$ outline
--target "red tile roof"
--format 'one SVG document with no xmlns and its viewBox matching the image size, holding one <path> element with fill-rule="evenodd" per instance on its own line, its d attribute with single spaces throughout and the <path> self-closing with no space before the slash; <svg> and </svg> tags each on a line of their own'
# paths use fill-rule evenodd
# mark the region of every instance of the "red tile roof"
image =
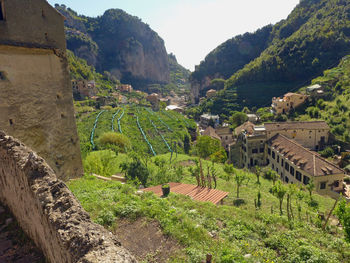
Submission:
<svg viewBox="0 0 350 263">
<path fill-rule="evenodd" d="M 217 204 L 227 196 L 230 193 L 215 189 L 210 189 L 206 187 L 201 187 L 194 185 L 178 183 L 171 182 L 170 184 L 169 182 L 170 187 L 170 191 L 174 193 L 181 194 L 191 197 L 193 200 L 206 202 L 210 202 L 214 204 Z M 161 185 L 156 186 L 148 188 L 142 190 L 148 192 L 152 192 L 159 196 L 162 196 L 162 192 Z"/>
<path fill-rule="evenodd" d="M 203 133 L 203 135 L 210 136 L 212 138 L 217 139 L 221 141 L 221 139 L 219 135 L 218 135 L 213 127 L 210 126 L 209 125 Z"/>
<path fill-rule="evenodd" d="M 336 174 L 345 174 L 345 172 L 337 166 L 330 162 L 322 158 L 320 155 L 305 148 L 301 145 L 292 140 L 289 139 L 281 134 L 277 134 L 268 141 L 268 144 L 273 147 L 277 150 L 283 155 L 296 165 L 300 167 L 300 169 L 305 171 L 309 174 L 313 176 L 320 176 Z"/>
</svg>

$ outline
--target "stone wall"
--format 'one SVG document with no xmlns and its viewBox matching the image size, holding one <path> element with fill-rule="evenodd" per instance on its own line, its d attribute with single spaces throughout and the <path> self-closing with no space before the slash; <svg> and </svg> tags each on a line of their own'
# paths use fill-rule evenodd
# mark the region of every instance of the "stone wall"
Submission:
<svg viewBox="0 0 350 263">
<path fill-rule="evenodd" d="M 57 179 L 53 171 L 42 158 L 18 141 L 0 131 L 0 201 L 7 205 L 17 219 L 22 228 L 43 252 L 47 259 L 51 262 L 64 263 L 79 262 L 83 263 L 96 262 L 137 262 L 132 255 L 121 246 L 116 237 L 102 227 L 91 222 L 89 214 L 83 210 L 78 201 L 63 182 Z"/>
</svg>

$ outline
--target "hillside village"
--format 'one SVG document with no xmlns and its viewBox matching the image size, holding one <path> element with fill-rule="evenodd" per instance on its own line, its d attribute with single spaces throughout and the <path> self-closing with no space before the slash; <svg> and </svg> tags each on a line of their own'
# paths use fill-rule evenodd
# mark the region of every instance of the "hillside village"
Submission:
<svg viewBox="0 0 350 263">
<path fill-rule="evenodd" d="M 350 262 L 350 142 L 347 137 L 350 92 L 347 88 L 350 71 L 346 71 L 350 59 L 342 58 L 338 67 L 327 70 L 321 76 L 302 86 L 285 87 L 271 96 L 268 107 L 246 107 L 244 102 L 238 106 L 236 98 L 243 95 L 226 90 L 235 78 L 225 80 L 196 74 L 211 61 L 209 56 L 192 74 L 177 63 L 175 55 L 167 53 L 162 39 L 147 24 L 119 9 L 109 9 L 102 17 L 92 18 L 80 15 L 64 5 L 51 6 L 46 0 L 0 0 L 0 262 L 87 262 L 167 262 L 171 263 L 296 262 L 325 263 Z M 103 28 L 110 26 L 122 31 L 109 31 L 113 44 L 128 43 L 130 50 L 112 50 L 103 45 Z M 110 52 L 129 59 L 106 65 L 104 56 Z M 137 56 L 139 49 L 143 50 L 142 61 L 151 60 L 141 64 Z M 344 2 L 332 0 L 335 10 Z M 139 38 L 143 29 L 147 34 L 147 40 Z M 324 114 L 328 109 L 337 119 Z M 28 30 L 28 24 L 35 25 L 36 30 Z M 302 1 L 295 9 L 307 4 Z M 234 108 L 227 111 L 226 103 Z M 219 112 L 215 107 L 222 102 Z M 127 71 L 134 66 L 135 72 Z"/>
</svg>

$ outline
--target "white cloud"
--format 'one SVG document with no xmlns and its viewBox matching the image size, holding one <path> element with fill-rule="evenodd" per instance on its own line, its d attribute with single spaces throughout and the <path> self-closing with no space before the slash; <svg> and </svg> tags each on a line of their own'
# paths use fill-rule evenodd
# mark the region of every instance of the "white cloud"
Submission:
<svg viewBox="0 0 350 263">
<path fill-rule="evenodd" d="M 155 31 L 164 39 L 168 52 L 173 52 L 177 56 L 179 63 L 193 71 L 195 65 L 199 64 L 209 52 L 228 39 L 240 34 L 247 32 L 252 32 L 259 28 L 271 23 L 275 23 L 287 17 L 300 0 L 209 0 L 205 1 L 182 1 L 172 8 L 167 10 L 163 10 L 162 14 L 150 18 L 150 23 Z"/>
</svg>

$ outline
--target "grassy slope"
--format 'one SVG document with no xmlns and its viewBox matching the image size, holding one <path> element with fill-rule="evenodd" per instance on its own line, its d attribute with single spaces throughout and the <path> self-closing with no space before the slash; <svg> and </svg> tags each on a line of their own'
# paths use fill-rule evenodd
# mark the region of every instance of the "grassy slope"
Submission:
<svg viewBox="0 0 350 263">
<path fill-rule="evenodd" d="M 297 220 L 297 215 L 295 199 L 293 201 L 294 214 L 296 218 L 291 227 L 286 216 L 278 216 L 278 199 L 268 192 L 273 183 L 261 178 L 262 210 L 255 211 L 254 202 L 259 188 L 257 184 L 255 175 L 249 173 L 250 180 L 248 186 L 242 187 L 240 196 L 246 200 L 246 205 L 239 207 L 232 206 L 232 201 L 235 195 L 235 184 L 232 179 L 228 182 L 220 178 L 218 180 L 218 189 L 231 192 L 223 206 L 216 206 L 209 203 L 200 203 L 183 196 L 172 194 L 167 199 L 155 197 L 153 194 L 135 195 L 135 189 L 130 186 L 114 182 L 104 182 L 88 177 L 70 182 L 69 186 L 85 208 L 91 215 L 94 220 L 111 228 L 116 227 L 113 223 L 115 219 L 125 217 L 131 220 L 141 217 L 158 220 L 164 233 L 173 237 L 185 248 L 182 256 L 177 256 L 171 262 L 198 262 L 204 259 L 207 253 L 213 254 L 215 262 L 331 262 L 349 262 L 350 258 L 349 245 L 343 241 L 343 235 L 334 225 L 324 233 L 318 226 L 316 211 L 309 208 L 306 203 L 309 198 L 305 195 L 302 205 L 302 221 Z M 334 201 L 332 199 L 314 195 L 320 206 L 319 211 L 324 212 L 329 211 Z M 183 182 L 194 183 L 195 179 L 190 176 L 186 167 Z M 179 155 L 175 161 L 182 165 L 181 162 L 191 159 L 185 155 Z M 219 175 L 223 174 L 222 165 L 216 165 Z M 168 154 L 157 157 L 169 160 Z M 251 258 L 244 258 L 244 254 L 251 254 Z M 270 214 L 272 205 L 274 212 Z M 309 216 L 309 223 L 307 219 L 307 212 Z M 283 206 L 285 212 L 286 202 Z M 203 162 L 205 168 L 207 163 Z"/>
</svg>

